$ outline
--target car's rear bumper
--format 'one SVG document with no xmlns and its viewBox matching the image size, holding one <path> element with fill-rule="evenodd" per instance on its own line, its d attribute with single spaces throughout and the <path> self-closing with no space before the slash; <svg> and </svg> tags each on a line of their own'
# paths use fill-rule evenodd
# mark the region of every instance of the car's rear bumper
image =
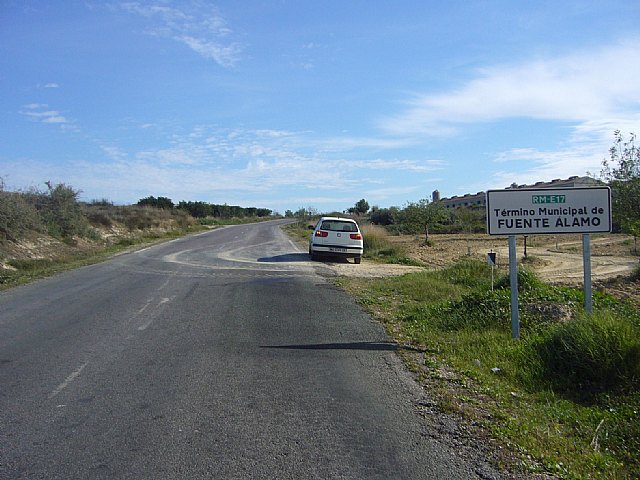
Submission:
<svg viewBox="0 0 640 480">
<path fill-rule="evenodd" d="M 312 244 L 311 249 L 312 253 L 322 255 L 330 255 L 350 257 L 361 257 L 363 253 L 363 248 L 358 246 L 332 245 L 324 245 Z"/>
</svg>

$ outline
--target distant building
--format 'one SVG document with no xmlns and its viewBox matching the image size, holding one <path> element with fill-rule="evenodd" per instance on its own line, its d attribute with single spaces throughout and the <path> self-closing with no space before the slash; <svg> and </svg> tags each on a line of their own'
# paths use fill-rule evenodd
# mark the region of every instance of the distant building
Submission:
<svg viewBox="0 0 640 480">
<path fill-rule="evenodd" d="M 484 206 L 486 203 L 486 197 L 485 192 L 479 192 L 475 194 L 467 194 L 463 196 L 455 196 L 448 198 L 443 198 L 441 201 L 446 208 L 470 207 L 479 206 Z"/>
<path fill-rule="evenodd" d="M 554 179 L 549 182 L 538 182 L 532 185 L 523 185 L 513 184 L 504 190 L 531 188 L 539 189 L 552 188 L 563 188 L 592 187 L 601 186 L 605 184 L 599 180 L 586 176 L 572 176 L 565 180 L 559 179 Z M 485 192 L 479 192 L 475 194 L 467 194 L 463 196 L 455 196 L 448 198 L 443 198 L 440 200 L 446 208 L 471 207 L 484 207 L 486 204 L 486 196 Z M 436 190 L 434 193 L 434 202 L 435 200 L 435 193 L 438 192 L 438 198 L 440 193 Z"/>
</svg>

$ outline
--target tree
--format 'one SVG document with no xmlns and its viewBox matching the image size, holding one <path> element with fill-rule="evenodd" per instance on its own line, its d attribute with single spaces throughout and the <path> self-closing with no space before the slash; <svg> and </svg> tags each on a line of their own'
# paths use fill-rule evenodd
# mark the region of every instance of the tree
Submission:
<svg viewBox="0 0 640 480">
<path fill-rule="evenodd" d="M 387 226 L 395 224 L 400 214 L 399 208 L 394 206 L 387 208 L 381 208 L 374 206 L 371 210 L 370 215 L 370 219 L 373 224 Z"/>
<path fill-rule="evenodd" d="M 433 228 L 434 226 L 447 221 L 448 217 L 447 210 L 441 202 L 431 202 L 427 199 L 423 199 L 417 202 L 410 203 L 401 211 L 401 222 L 406 229 L 412 233 L 425 232 L 425 242 L 429 242 L 429 228 Z"/>
<path fill-rule="evenodd" d="M 211 205 L 201 201 L 194 202 L 192 201 L 187 202 L 183 201 L 180 201 L 177 206 L 178 209 L 183 210 L 189 213 L 192 217 L 197 218 L 204 218 L 212 214 L 212 209 Z"/>
<path fill-rule="evenodd" d="M 355 204 L 355 213 L 359 215 L 364 215 L 368 212 L 370 207 L 368 203 L 364 198 L 360 200 Z"/>
<path fill-rule="evenodd" d="M 166 197 L 158 197 L 150 196 L 139 200 L 137 204 L 140 206 L 147 206 L 169 210 L 172 210 L 174 207 L 172 200 Z"/>
<path fill-rule="evenodd" d="M 612 206 L 614 222 L 619 223 L 621 230 L 626 233 L 633 235 L 635 240 L 640 234 L 640 147 L 635 145 L 636 134 L 631 133 L 627 142 L 617 129 L 614 133 L 614 143 L 609 152 L 609 159 L 603 160 L 602 165 L 601 178 L 610 184 L 612 191 Z"/>
<path fill-rule="evenodd" d="M 308 207 L 302 207 L 295 212 L 294 215 L 296 217 L 301 221 L 305 221 L 311 219 L 311 218 L 319 215 L 318 210 L 315 208 L 310 206 Z"/>
<path fill-rule="evenodd" d="M 453 213 L 455 221 L 459 224 L 461 229 L 466 233 L 483 232 L 486 227 L 486 218 L 485 209 L 474 207 L 458 207 Z"/>
</svg>

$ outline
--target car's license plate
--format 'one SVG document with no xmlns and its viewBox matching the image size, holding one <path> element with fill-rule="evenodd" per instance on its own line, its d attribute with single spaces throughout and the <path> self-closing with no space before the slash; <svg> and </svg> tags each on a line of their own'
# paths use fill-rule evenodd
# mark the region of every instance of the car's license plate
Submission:
<svg viewBox="0 0 640 480">
<path fill-rule="evenodd" d="M 329 248 L 330 252 L 342 253 L 346 253 L 347 251 L 347 249 L 345 248 L 331 247 Z"/>
</svg>

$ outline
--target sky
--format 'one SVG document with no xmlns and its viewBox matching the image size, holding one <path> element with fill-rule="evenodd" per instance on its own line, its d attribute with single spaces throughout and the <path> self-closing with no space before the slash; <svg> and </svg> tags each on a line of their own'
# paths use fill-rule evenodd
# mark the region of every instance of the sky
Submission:
<svg viewBox="0 0 640 480">
<path fill-rule="evenodd" d="M 372 207 L 401 206 L 430 197 L 435 189 L 444 197 L 599 172 L 617 131 L 640 134 L 640 3 L 636 0 L 537 0 L 455 1 L 409 0 L 188 0 L 182 1 L 0 0 L 0 178 L 6 190 L 47 189 L 44 182 L 65 183 L 80 191 L 80 199 L 130 204 L 149 196 L 271 209 L 279 213 L 308 207 L 320 212 L 344 211 L 364 197 Z"/>
</svg>

